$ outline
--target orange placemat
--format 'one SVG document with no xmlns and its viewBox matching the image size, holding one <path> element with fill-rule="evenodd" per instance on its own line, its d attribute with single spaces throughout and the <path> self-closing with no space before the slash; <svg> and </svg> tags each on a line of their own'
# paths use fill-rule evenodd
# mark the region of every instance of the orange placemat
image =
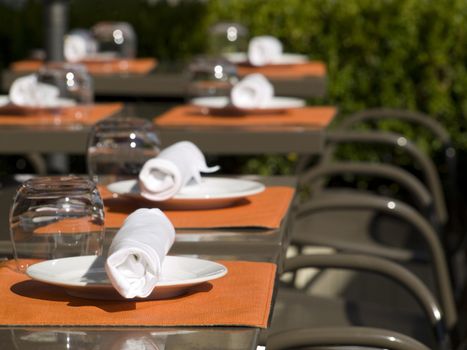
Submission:
<svg viewBox="0 0 467 350">
<path fill-rule="evenodd" d="M 326 73 L 326 66 L 324 63 L 317 61 L 309 61 L 311 62 L 289 65 L 269 65 L 258 67 L 247 65 L 239 65 L 237 69 L 240 76 L 255 73 L 260 73 L 269 78 L 276 79 L 298 79 L 311 76 L 325 77 Z"/>
<path fill-rule="evenodd" d="M 176 106 L 160 116 L 155 118 L 154 121 L 158 126 L 205 126 L 209 127 L 213 126 L 234 127 L 257 126 L 263 127 L 266 126 L 310 126 L 319 128 L 323 128 L 327 127 L 334 117 L 337 111 L 335 107 L 329 106 L 307 107 L 290 109 L 283 113 L 269 114 L 250 114 L 238 116 L 207 115 L 202 113 L 200 108 L 192 105 Z"/>
<path fill-rule="evenodd" d="M 85 65 L 90 74 L 96 75 L 121 73 L 140 74 L 147 74 L 157 66 L 157 60 L 153 58 L 136 58 L 138 59 L 102 61 L 87 61 L 79 62 Z M 12 63 L 10 67 L 12 71 L 21 72 L 29 72 L 36 71 L 43 65 L 43 61 L 39 60 L 23 60 Z"/>
<path fill-rule="evenodd" d="M 72 107 L 62 108 L 58 110 L 52 111 L 41 110 L 36 112 L 30 112 L 22 114 L 18 113 L 4 112 L 0 110 L 0 126 L 30 126 L 45 125 L 60 126 L 74 124 L 92 125 L 101 120 L 111 116 L 120 111 L 123 107 L 123 103 L 103 103 L 89 106 L 79 107 Z"/>
<path fill-rule="evenodd" d="M 287 211 L 292 201 L 295 190 L 290 187 L 267 187 L 265 191 L 259 194 L 247 197 L 236 205 L 228 207 L 216 209 L 188 210 L 163 210 L 175 228 L 278 228 Z M 141 202 L 123 197 L 116 197 L 115 199 L 107 189 L 100 187 L 99 189 L 104 200 L 105 210 L 105 225 L 109 228 L 120 228 L 127 216 L 135 210 L 142 207 L 146 207 L 152 203 L 147 201 Z"/>
<path fill-rule="evenodd" d="M 220 261 L 229 269 L 227 275 L 219 279 L 193 287 L 187 294 L 172 299 L 149 301 L 108 301 L 85 299 L 69 296 L 63 288 L 32 280 L 25 275 L 14 271 L 5 265 L 0 268 L 0 325 L 37 326 L 160 326 L 238 326 L 267 327 L 275 278 L 276 266 L 270 263 Z"/>
</svg>

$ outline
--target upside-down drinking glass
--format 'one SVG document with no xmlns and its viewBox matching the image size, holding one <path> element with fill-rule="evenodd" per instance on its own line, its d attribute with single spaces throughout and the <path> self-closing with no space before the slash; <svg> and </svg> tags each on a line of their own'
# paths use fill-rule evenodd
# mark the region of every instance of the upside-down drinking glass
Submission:
<svg viewBox="0 0 467 350">
<path fill-rule="evenodd" d="M 29 265 L 39 261 L 86 255 L 100 255 L 103 249 L 104 233 L 104 218 L 103 201 L 94 183 L 88 179 L 72 176 L 41 177 L 33 178 L 24 182 L 17 191 L 10 212 L 10 235 L 17 268 L 20 272 L 25 272 Z"/>
<path fill-rule="evenodd" d="M 136 57 L 137 45 L 137 37 L 133 27 L 129 22 L 123 22 L 103 21 L 105 22 L 100 22 L 94 25 L 91 30 L 97 42 L 98 50 L 101 54 L 115 54 L 116 58 L 130 59 Z"/>
<path fill-rule="evenodd" d="M 57 119 L 56 124 L 67 124 L 80 125 L 89 112 L 89 110 L 94 100 L 94 91 L 92 78 L 83 65 L 74 63 L 64 63 L 55 62 L 44 65 L 37 73 L 37 77 L 39 82 L 51 85 L 57 87 L 59 92 L 59 100 L 63 109 L 56 114 Z"/>
<path fill-rule="evenodd" d="M 229 97 L 231 89 L 238 81 L 237 69 L 235 65 L 223 58 L 206 56 L 198 56 L 193 60 L 189 66 L 190 81 L 187 93 L 188 100 L 201 97 Z"/>
<path fill-rule="evenodd" d="M 160 151 L 160 142 L 156 132 L 155 125 L 149 121 L 144 119 L 131 117 L 119 117 L 105 120 L 95 124 L 91 130 L 88 142 L 87 155 L 87 162 L 88 172 L 90 176 L 95 182 L 100 183 L 137 176 L 144 163 L 149 159 L 157 156 Z"/>
<path fill-rule="evenodd" d="M 248 45 L 248 29 L 240 23 L 230 22 L 218 22 L 209 28 L 209 48 L 211 53 L 215 55 L 220 55 L 232 53 L 239 53 L 246 52 Z"/>
</svg>

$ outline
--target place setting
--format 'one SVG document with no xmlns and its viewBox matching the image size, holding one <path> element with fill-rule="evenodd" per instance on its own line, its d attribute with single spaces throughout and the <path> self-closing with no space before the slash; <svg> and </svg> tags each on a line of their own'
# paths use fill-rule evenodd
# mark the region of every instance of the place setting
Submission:
<svg viewBox="0 0 467 350">
<path fill-rule="evenodd" d="M 62 63 L 51 63 L 44 66 L 34 73 L 17 78 L 12 84 L 7 95 L 0 96 L 0 125 L 73 125 L 77 126 L 93 124 L 97 121 L 110 116 L 121 110 L 123 104 L 117 103 L 108 103 L 94 104 L 94 95 L 92 79 L 84 66 L 78 64 Z"/>
<path fill-rule="evenodd" d="M 107 228 L 118 229 L 123 223 L 128 214 L 141 207 L 161 208 L 177 229 L 185 228 L 208 229 L 224 227 L 243 227 L 278 228 L 290 205 L 295 192 L 292 188 L 284 186 L 265 186 L 259 182 L 242 178 L 214 174 L 221 169 L 217 166 L 209 166 L 203 153 L 193 142 L 181 141 L 164 148 L 158 143 L 155 129 L 145 129 L 146 122 L 141 121 L 138 129 L 127 129 L 129 118 L 124 119 L 103 121 L 95 126 L 88 147 L 88 167 L 92 178 L 99 182 L 98 188 L 104 201 Z"/>
<path fill-rule="evenodd" d="M 65 36 L 63 42 L 63 54 L 66 61 L 70 63 L 79 63 L 86 67 L 87 71 L 93 75 L 126 74 L 134 74 L 143 75 L 148 73 L 154 69 L 157 65 L 157 60 L 153 58 L 136 58 L 137 50 L 137 36 L 133 27 L 130 23 L 121 21 L 103 21 L 95 24 L 89 28 L 75 28 L 69 31 Z M 29 72 L 38 70 L 45 64 L 42 59 L 33 59 L 14 62 L 11 66 L 12 70 L 19 72 Z"/>
<path fill-rule="evenodd" d="M 222 52 L 222 56 L 232 63 L 238 66 L 238 76 L 244 76 L 255 73 L 261 73 L 271 79 L 292 78 L 296 78 L 311 76 L 323 76 L 326 72 L 325 66 L 320 62 L 310 61 L 307 55 L 300 54 L 296 53 L 284 52 L 283 45 L 279 39 L 270 35 L 253 36 L 249 41 L 245 51 L 241 52 Z"/>
<path fill-rule="evenodd" d="M 201 66 L 196 64 L 192 71 L 192 80 L 188 92 L 189 97 L 186 104 L 174 107 L 161 115 L 154 118 L 154 123 L 161 127 L 179 127 L 183 126 L 204 127 L 263 127 L 303 126 L 318 127 L 327 126 L 336 113 L 336 108 L 329 106 L 306 106 L 306 101 L 298 98 L 283 96 L 276 96 L 274 87 L 266 76 L 259 73 L 250 74 L 240 79 L 237 76 L 235 67 L 227 61 L 216 59 Z"/>
<path fill-rule="evenodd" d="M 33 325 L 162 325 L 237 325 L 267 327 L 275 273 L 275 264 L 240 261 L 218 261 L 182 256 L 168 255 L 175 240 L 175 228 L 167 215 L 158 208 L 140 208 L 129 214 L 111 241 L 109 247 L 105 245 L 105 214 L 103 200 L 95 183 L 83 177 L 63 176 L 59 177 L 35 177 L 24 182 L 17 191 L 10 214 L 10 228 L 14 259 L 0 264 L 0 277 L 4 282 L 0 287 L 0 324 Z M 246 286 L 256 286 L 249 300 L 233 298 Z M 24 306 L 21 312 L 11 312 L 20 303 Z M 237 315 L 238 309 L 246 312 Z"/>
</svg>

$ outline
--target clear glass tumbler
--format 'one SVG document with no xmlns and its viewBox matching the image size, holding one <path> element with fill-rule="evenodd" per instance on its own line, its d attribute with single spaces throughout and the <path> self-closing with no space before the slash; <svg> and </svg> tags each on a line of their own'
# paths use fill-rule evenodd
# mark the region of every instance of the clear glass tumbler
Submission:
<svg viewBox="0 0 467 350">
<path fill-rule="evenodd" d="M 247 28 L 243 24 L 232 22 L 218 22 L 209 28 L 208 34 L 209 42 L 209 49 L 212 54 L 216 55 L 220 55 L 232 53 L 239 53 L 246 52 L 248 45 L 248 39 L 249 33 Z"/>
<path fill-rule="evenodd" d="M 229 98 L 232 87 L 238 82 L 237 69 L 235 65 L 223 58 L 207 56 L 198 56 L 188 66 L 190 78 L 190 82 L 188 86 L 187 95 L 188 100 L 201 97 L 218 97 L 220 96 Z"/>
<path fill-rule="evenodd" d="M 84 65 L 75 63 L 66 63 L 54 62 L 44 65 L 38 72 L 38 81 L 44 83 L 56 86 L 59 90 L 61 99 L 66 99 L 75 104 L 91 104 L 94 100 L 94 94 L 93 81 L 86 68 Z"/>
<path fill-rule="evenodd" d="M 147 120 L 139 118 L 129 117 L 119 117 L 107 119 L 95 124 L 92 129 L 88 140 L 87 157 L 87 166 L 89 175 L 95 182 L 103 184 L 107 181 L 112 181 L 137 176 L 143 165 L 148 159 L 155 157 L 160 153 L 160 142 L 154 124 Z"/>
<path fill-rule="evenodd" d="M 133 27 L 129 22 L 123 22 L 103 21 L 105 22 L 100 22 L 94 25 L 91 30 L 97 42 L 99 54 L 114 54 L 116 58 L 129 59 L 136 57 L 137 45 L 137 36 Z"/>
<path fill-rule="evenodd" d="M 73 63 L 54 63 L 45 64 L 37 73 L 38 81 L 42 83 L 51 85 L 57 87 L 59 92 L 59 100 L 60 104 L 56 107 L 64 107 L 56 112 L 56 124 L 71 124 L 80 125 L 89 112 L 91 106 L 94 101 L 94 92 L 93 81 L 84 65 Z"/>
<path fill-rule="evenodd" d="M 68 257 L 88 255 L 102 255 L 105 229 L 104 224 L 104 218 L 103 201 L 94 183 L 88 179 L 72 176 L 55 177 L 38 177 L 25 181 L 19 188 L 16 194 L 10 212 L 10 235 L 18 271 L 24 272 L 30 264 L 40 261 Z"/>
</svg>

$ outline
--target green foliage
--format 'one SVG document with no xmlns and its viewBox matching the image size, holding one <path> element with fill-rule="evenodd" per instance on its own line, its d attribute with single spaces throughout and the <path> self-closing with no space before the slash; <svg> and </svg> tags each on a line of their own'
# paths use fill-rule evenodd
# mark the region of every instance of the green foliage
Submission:
<svg viewBox="0 0 467 350">
<path fill-rule="evenodd" d="M 41 28 L 41 1 L 30 1 L 27 6 L 22 9 L 9 8 L 4 5 L 0 5 L 0 42 L 1 46 L 0 53 L 0 67 L 5 66 L 14 58 L 22 58 L 27 56 L 30 50 L 41 46 L 43 34 Z"/>
<path fill-rule="evenodd" d="M 329 78 L 327 102 L 338 105 L 342 114 L 369 107 L 381 106 L 419 110 L 430 114 L 447 127 L 459 147 L 467 150 L 466 120 L 464 116 L 467 109 L 467 73 L 466 69 L 467 47 L 467 0 L 286 0 L 211 0 L 209 10 L 211 22 L 221 19 L 235 20 L 246 24 L 250 29 L 252 35 L 267 34 L 275 35 L 283 41 L 287 51 L 304 53 L 327 62 Z"/>
</svg>

